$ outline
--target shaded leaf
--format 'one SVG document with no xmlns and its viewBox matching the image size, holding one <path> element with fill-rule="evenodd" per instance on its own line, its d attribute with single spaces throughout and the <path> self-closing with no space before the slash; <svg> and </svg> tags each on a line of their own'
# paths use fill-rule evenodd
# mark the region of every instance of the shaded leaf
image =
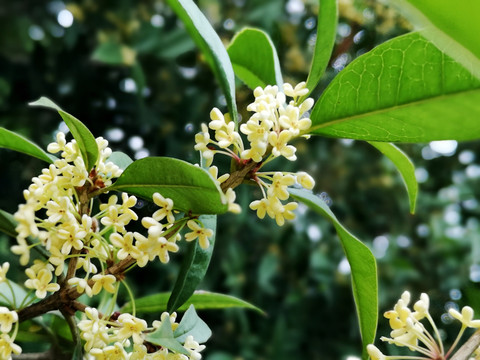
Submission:
<svg viewBox="0 0 480 360">
<path fill-rule="evenodd" d="M 236 34 L 227 49 L 235 74 L 248 86 L 253 89 L 259 86 L 263 88 L 269 85 L 277 85 L 281 88 L 283 84 L 282 76 L 279 62 L 275 47 L 270 38 L 265 32 L 259 29 L 250 28 L 246 28 Z"/>
<path fill-rule="evenodd" d="M 87 127 L 78 119 L 64 111 L 57 105 L 49 99 L 45 97 L 42 97 L 38 100 L 28 104 L 32 106 L 41 106 L 56 110 L 58 111 L 77 143 L 79 148 L 87 170 L 92 169 L 98 158 L 99 153 L 98 146 L 94 137 Z"/>
<path fill-rule="evenodd" d="M 175 337 L 178 341 L 183 342 L 189 335 L 193 336 L 194 340 L 200 343 L 204 343 L 211 337 L 212 333 L 207 324 L 201 319 L 198 316 L 193 305 L 190 306 L 183 316 L 177 328 L 174 332 Z"/>
<path fill-rule="evenodd" d="M 325 91 L 311 113 L 312 124 L 311 133 L 334 137 L 373 141 L 396 142 L 423 142 L 449 139 L 462 140 L 477 139 L 480 135 L 480 109 L 477 105 L 480 101 L 480 82 L 459 64 L 440 51 L 417 33 L 411 33 L 388 41 L 355 60 L 337 75 Z"/>
<path fill-rule="evenodd" d="M 418 193 L 418 183 L 416 179 L 415 172 L 415 168 L 412 162 L 404 152 L 394 145 L 389 143 L 373 142 L 369 143 L 376 148 L 393 162 L 397 169 L 400 173 L 405 184 L 409 198 L 410 208 L 410 212 L 413 214 L 415 210 L 416 201 Z"/>
<path fill-rule="evenodd" d="M 0 210 L 0 231 L 10 236 L 15 238 L 17 235 L 16 229 L 17 223 L 12 214 L 9 213 L 3 210 Z"/>
<path fill-rule="evenodd" d="M 175 338 L 170 321 L 168 320 L 162 321 L 161 326 L 153 332 L 147 334 L 145 338 L 150 343 L 164 347 L 177 353 L 189 355 L 189 353 L 183 346 L 180 341 Z"/>
<path fill-rule="evenodd" d="M 214 248 L 216 233 L 216 215 L 203 215 L 198 218 L 203 224 L 205 228 L 213 230 L 214 234 L 209 240 L 211 245 L 206 249 L 202 249 L 197 240 L 189 242 L 179 273 L 167 305 L 167 311 L 170 313 L 177 310 L 181 306 L 190 298 L 204 277 L 208 268 Z"/>
<path fill-rule="evenodd" d="M 307 98 L 312 91 L 316 88 L 327 67 L 330 60 L 335 43 L 338 19 L 338 9 L 337 0 L 319 0 L 319 11 L 317 21 L 317 30 L 315 47 L 310 70 L 306 83 L 306 87 L 309 89 L 309 94 L 305 95 L 303 99 Z"/>
<path fill-rule="evenodd" d="M 191 212 L 195 214 L 207 214 L 224 213 L 227 209 L 223 194 L 218 186 L 208 172 L 198 167 L 177 159 L 164 157 L 148 157 L 132 162 L 124 171 L 114 184 L 106 189 L 126 192 L 137 196 L 151 200 L 154 193 L 157 192 L 164 196 L 173 200 L 175 209 L 185 212 Z"/>
<path fill-rule="evenodd" d="M 0 305 L 5 306 L 10 308 L 12 305 L 16 309 L 22 302 L 28 294 L 23 287 L 12 281 L 8 280 L 0 283 Z M 33 295 L 28 296 L 33 298 Z"/>
<path fill-rule="evenodd" d="M 477 36 L 480 32 L 480 23 L 477 16 L 480 12 L 480 2 L 471 0 L 453 2 L 449 0 L 391 0 L 410 21 L 422 29 L 422 34 L 431 41 L 439 48 L 471 71 L 476 77 L 480 78 L 480 43 Z"/>
<path fill-rule="evenodd" d="M 349 232 L 337 219 L 323 200 L 306 190 L 290 189 L 289 191 L 293 198 L 303 203 L 313 210 L 329 220 L 335 228 L 340 239 L 344 251 L 351 268 L 352 286 L 362 338 L 363 348 L 364 352 L 363 357 L 365 360 L 368 356 L 365 350 L 367 345 L 374 342 L 378 317 L 378 293 L 376 261 L 369 248 Z"/>
<path fill-rule="evenodd" d="M 191 304 L 198 310 L 203 310 L 235 308 L 243 308 L 253 310 L 263 314 L 265 314 L 261 309 L 250 303 L 230 295 L 210 292 L 201 290 L 197 290 L 193 294 L 187 301 L 175 311 L 180 312 L 186 311 Z M 135 309 L 137 313 L 160 313 L 167 310 L 167 303 L 171 293 L 167 292 L 160 293 L 149 295 L 135 300 Z M 133 308 L 131 303 L 129 302 L 122 307 L 121 312 L 132 312 Z"/>
<path fill-rule="evenodd" d="M 52 164 L 56 157 L 46 152 L 37 145 L 20 135 L 4 128 L 0 126 L 0 148 L 5 148 L 20 152 L 37 158 L 45 161 Z"/>
<path fill-rule="evenodd" d="M 110 40 L 102 43 L 95 49 L 92 55 L 92 60 L 102 62 L 106 64 L 113 65 L 127 65 L 129 66 L 134 64 L 136 55 L 136 52 L 132 49 L 115 41 Z"/>
<path fill-rule="evenodd" d="M 228 110 L 236 124 L 238 121 L 238 117 L 235 99 L 235 78 L 232 66 L 226 50 L 221 40 L 206 18 L 196 5 L 192 0 L 167 0 L 168 3 L 182 21 L 193 40 L 203 53 L 215 76 L 225 96 Z"/>
</svg>

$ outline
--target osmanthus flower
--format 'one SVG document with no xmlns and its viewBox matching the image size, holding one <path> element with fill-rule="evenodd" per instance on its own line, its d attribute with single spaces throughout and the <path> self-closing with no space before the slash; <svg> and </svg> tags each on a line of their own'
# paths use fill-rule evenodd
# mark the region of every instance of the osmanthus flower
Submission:
<svg viewBox="0 0 480 360">
<path fill-rule="evenodd" d="M 55 292 L 60 289 L 60 285 L 52 282 L 53 276 L 51 271 L 47 269 L 42 269 L 37 273 L 31 272 L 26 274 L 31 278 L 25 281 L 25 287 L 36 290 L 35 292 L 35 296 L 40 299 L 46 298 L 47 292 Z"/>
<path fill-rule="evenodd" d="M 300 99 L 309 92 L 304 81 L 294 87 L 289 84 L 283 84 L 284 93 L 276 86 L 257 87 L 254 91 L 255 100 L 247 106 L 247 110 L 254 113 L 244 123 L 240 124 L 238 129 L 227 114 L 222 114 L 220 110 L 215 107 L 211 112 L 209 125 L 202 124 L 202 132 L 196 135 L 195 139 L 196 143 L 195 149 L 200 151 L 207 167 L 211 167 L 215 154 L 223 154 L 233 158 L 233 169 L 241 169 L 252 164 L 251 170 L 242 175 L 243 180 L 250 180 L 256 182 L 262 190 L 263 199 L 255 200 L 250 204 L 250 208 L 257 211 L 257 215 L 262 219 L 267 215 L 275 220 L 280 227 L 287 221 L 295 218 L 294 211 L 297 205 L 293 202 L 281 203 L 288 200 L 289 196 L 287 188 L 297 183 L 307 189 L 311 189 L 315 186 L 313 178 L 303 171 L 296 174 L 279 171 L 273 171 L 262 174 L 261 169 L 268 163 L 278 157 L 283 157 L 291 161 L 296 161 L 296 148 L 290 144 L 292 140 L 306 133 L 312 124 L 307 114 L 314 104 L 313 99 Z M 240 207 L 234 203 L 235 197 L 234 189 L 240 182 L 231 182 L 227 185 L 222 184 L 225 179 L 222 174 L 218 179 L 228 200 L 228 210 L 236 213 L 240 212 Z M 217 178 L 218 170 L 215 166 L 213 178 Z M 245 135 L 248 142 L 244 141 L 241 134 Z M 214 131 L 213 137 L 209 132 L 209 128 Z M 287 97 L 291 98 L 287 103 Z"/>
<path fill-rule="evenodd" d="M 453 309 L 449 310 L 450 315 L 461 322 L 462 326 L 455 340 L 448 350 L 445 349 L 440 332 L 429 312 L 429 298 L 427 294 L 422 293 L 419 300 L 414 304 L 413 311 L 409 308 L 410 297 L 410 293 L 406 290 L 397 302 L 392 310 L 385 312 L 384 316 L 389 319 L 389 323 L 392 330 L 389 337 L 380 337 L 381 340 L 400 347 L 407 347 L 408 349 L 417 353 L 416 355 L 409 355 L 395 356 L 384 355 L 377 347 L 372 344 L 367 345 L 367 352 L 372 360 L 422 359 L 441 360 L 448 360 L 459 343 L 464 331 L 468 328 L 480 328 L 480 320 L 473 320 L 473 311 L 470 307 L 466 306 L 459 312 Z M 422 320 L 426 320 L 434 334 L 429 331 Z M 476 354 L 473 359 L 480 359 Z"/>
<path fill-rule="evenodd" d="M 7 279 L 7 273 L 10 267 L 10 263 L 8 262 L 4 262 L 0 267 L 0 283 L 5 282 Z"/>
<path fill-rule="evenodd" d="M 16 312 L 17 311 L 12 311 L 5 307 L 0 307 L 0 331 L 3 333 L 9 333 L 12 329 L 13 324 L 17 322 L 18 322 L 18 316 Z"/>
<path fill-rule="evenodd" d="M 97 309 L 91 307 L 87 307 L 84 312 L 86 319 L 81 320 L 77 325 L 80 330 L 80 337 L 86 341 L 84 345 L 84 349 L 88 352 L 93 348 L 102 348 L 108 345 L 111 341 L 111 336 L 109 333 L 110 326 L 107 320 L 101 317 Z"/>
<path fill-rule="evenodd" d="M 6 333 L 2 333 L 1 335 L 0 333 L 0 359 L 5 360 L 11 360 L 12 358 L 12 353 L 16 355 L 17 355 L 21 354 L 22 350 L 20 346 L 14 343 L 14 339 L 11 337 Z"/>
<path fill-rule="evenodd" d="M 124 313 L 119 316 L 117 322 L 120 326 L 119 330 L 115 334 L 120 341 L 131 338 L 135 344 L 141 344 L 144 342 L 144 338 L 142 336 L 143 331 L 147 330 L 148 325 L 145 320 L 136 317 L 128 313 Z"/>
<path fill-rule="evenodd" d="M 202 249 L 207 249 L 210 245 L 208 238 L 213 236 L 213 232 L 211 229 L 205 228 L 201 226 L 194 220 L 189 220 L 187 223 L 188 228 L 193 231 L 185 234 L 185 241 L 192 241 L 198 238 L 199 244 Z"/>
<path fill-rule="evenodd" d="M 105 275 L 101 274 L 97 274 L 92 277 L 92 280 L 95 282 L 92 288 L 92 294 L 95 295 L 99 293 L 103 289 L 108 292 L 113 294 L 114 292 L 115 294 L 116 289 L 114 285 L 116 281 L 116 279 L 114 275 L 110 274 Z"/>
</svg>

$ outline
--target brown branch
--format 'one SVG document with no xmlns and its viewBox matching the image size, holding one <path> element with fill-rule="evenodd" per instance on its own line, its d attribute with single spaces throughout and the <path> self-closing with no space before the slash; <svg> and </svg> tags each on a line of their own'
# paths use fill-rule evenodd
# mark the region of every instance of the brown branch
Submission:
<svg viewBox="0 0 480 360">
<path fill-rule="evenodd" d="M 236 187 L 246 180 L 249 180 L 252 174 L 261 163 L 254 162 L 253 161 L 248 162 L 239 169 L 231 173 L 228 179 L 221 184 L 221 188 L 224 193 L 230 188 L 234 189 Z"/>
<path fill-rule="evenodd" d="M 64 283 L 63 283 L 59 290 L 38 302 L 31 305 L 18 311 L 18 317 L 20 322 L 39 316 L 54 310 L 66 311 L 85 310 L 79 304 L 78 302 L 74 302 L 77 298 L 81 296 L 76 287 L 71 287 Z M 125 270 L 126 270 L 137 261 L 130 256 L 106 269 L 105 274 L 113 274 L 117 279 L 121 279 Z M 89 286 L 93 285 L 93 280 L 89 280 Z"/>
<path fill-rule="evenodd" d="M 476 332 L 472 334 L 470 338 L 457 350 L 451 360 L 465 360 L 469 359 L 470 355 L 480 346 L 480 330 L 477 330 Z"/>
</svg>

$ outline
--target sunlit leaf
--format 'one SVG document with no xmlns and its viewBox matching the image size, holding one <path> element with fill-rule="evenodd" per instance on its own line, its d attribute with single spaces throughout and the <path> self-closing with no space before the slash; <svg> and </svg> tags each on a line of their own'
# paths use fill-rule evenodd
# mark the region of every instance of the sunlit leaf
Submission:
<svg viewBox="0 0 480 360">
<path fill-rule="evenodd" d="M 145 338 L 150 343 L 164 347 L 177 353 L 188 355 L 190 354 L 183 346 L 179 340 L 174 335 L 170 321 L 166 320 L 167 321 L 162 321 L 161 326 L 153 332 L 147 334 Z"/>
<path fill-rule="evenodd" d="M 173 200 L 175 209 L 185 212 L 191 212 L 195 214 L 217 214 L 226 212 L 227 208 L 222 191 L 215 182 L 208 172 L 201 168 L 177 159 L 164 157 L 147 157 L 131 163 L 117 180 L 108 190 L 123 191 L 147 199 L 152 199 L 153 194 L 157 192 L 164 196 Z"/>
<path fill-rule="evenodd" d="M 412 214 L 415 212 L 415 208 L 418 191 L 418 183 L 416 179 L 415 173 L 415 169 L 414 165 L 407 155 L 397 147 L 393 144 L 380 142 L 370 142 L 370 144 L 376 148 L 392 161 L 401 175 L 406 187 L 409 198 L 410 207 L 410 211 Z"/>
<path fill-rule="evenodd" d="M 196 342 L 202 343 L 206 342 L 210 337 L 212 333 L 206 323 L 201 319 L 198 316 L 193 305 L 190 306 L 183 316 L 177 328 L 174 332 L 175 337 L 179 342 L 184 342 L 186 338 L 190 335 L 194 338 Z"/>
<path fill-rule="evenodd" d="M 92 169 L 98 158 L 99 153 L 98 146 L 94 137 L 87 127 L 82 122 L 63 110 L 57 105 L 49 99 L 45 97 L 42 97 L 38 100 L 28 104 L 32 106 L 41 106 L 56 110 L 58 111 L 77 143 L 79 148 L 87 170 Z"/>
<path fill-rule="evenodd" d="M 119 151 L 114 151 L 107 160 L 112 162 L 116 165 L 123 170 L 125 170 L 133 161 L 128 155 L 124 153 Z"/>
<path fill-rule="evenodd" d="M 0 126 L 0 148 L 4 148 L 20 152 L 37 158 L 52 164 L 56 158 L 52 155 L 46 152 L 37 145 L 20 135 L 4 128 Z"/>
<path fill-rule="evenodd" d="M 196 5 L 193 0 L 167 0 L 167 2 L 172 8 L 185 25 L 188 32 L 202 52 L 215 75 L 225 96 L 228 109 L 233 119 L 236 123 L 238 117 L 235 99 L 235 78 L 233 69 L 227 52 L 220 38 L 206 18 Z"/>
<path fill-rule="evenodd" d="M 262 314 L 266 314 L 261 309 L 250 303 L 241 299 L 228 295 L 200 290 L 196 290 L 193 294 L 187 301 L 176 310 L 178 312 L 186 311 L 191 304 L 198 310 L 215 310 L 231 308 L 242 308 L 256 311 Z M 167 303 L 171 293 L 167 292 L 162 292 L 135 299 L 135 309 L 137 313 L 162 313 L 163 311 L 167 311 Z M 133 308 L 132 303 L 129 302 L 122 307 L 121 312 L 132 312 Z"/>
<path fill-rule="evenodd" d="M 335 43 L 338 19 L 338 9 L 337 0 L 319 0 L 319 11 L 317 21 L 317 30 L 315 48 L 309 74 L 306 82 L 306 86 L 309 90 L 309 94 L 316 88 L 329 63 Z M 308 93 L 304 98 L 308 97 Z"/>
<path fill-rule="evenodd" d="M 289 190 L 293 198 L 303 203 L 313 210 L 329 220 L 335 228 L 340 239 L 344 251 L 351 268 L 351 272 L 353 293 L 357 310 L 364 352 L 364 360 L 368 357 L 365 351 L 366 346 L 374 341 L 376 331 L 378 316 L 378 293 L 376 261 L 369 248 L 347 230 L 338 220 L 322 199 L 312 193 L 305 190 L 293 189 Z"/>
<path fill-rule="evenodd" d="M 190 298 L 204 277 L 208 268 L 214 248 L 216 233 L 216 215 L 203 215 L 198 219 L 203 223 L 203 227 L 213 230 L 214 234 L 209 240 L 211 245 L 206 249 L 201 248 L 198 241 L 195 240 L 189 243 L 176 281 L 167 305 L 167 311 L 170 313 L 177 310 L 181 306 Z"/>
<path fill-rule="evenodd" d="M 478 119 L 480 115 L 480 82 L 459 64 L 440 51 L 417 33 L 411 33 L 388 41 L 355 60 L 337 75 L 325 91 L 311 113 L 312 124 L 311 133 L 325 136 L 373 141 L 394 142 L 422 142 L 451 139 L 458 140 L 468 140 L 480 137 L 480 123 Z"/>
<path fill-rule="evenodd" d="M 397 5 L 402 14 L 418 27 L 422 29 L 422 34 L 435 44 L 439 48 L 464 66 L 480 79 L 480 43 L 477 36 L 480 32 L 480 23 L 478 20 L 478 14 L 480 14 L 480 2 L 475 0 L 464 0 L 455 2 L 448 0 L 390 0 L 393 4 Z"/>
<path fill-rule="evenodd" d="M 259 29 L 250 28 L 246 28 L 235 35 L 227 49 L 235 74 L 248 86 L 253 89 L 259 86 L 263 88 L 268 85 L 278 85 L 280 88 L 283 84 L 282 76 L 279 62 L 275 47 L 270 38 L 265 32 Z"/>
</svg>

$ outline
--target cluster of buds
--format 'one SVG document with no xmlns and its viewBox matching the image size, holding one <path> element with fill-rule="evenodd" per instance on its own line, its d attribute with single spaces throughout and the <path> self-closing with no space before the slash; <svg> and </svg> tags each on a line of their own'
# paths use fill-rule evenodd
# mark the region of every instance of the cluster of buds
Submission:
<svg viewBox="0 0 480 360">
<path fill-rule="evenodd" d="M 392 310 L 385 312 L 384 316 L 388 319 L 392 330 L 389 337 L 381 337 L 381 340 L 400 347 L 406 347 L 410 350 L 418 353 L 418 355 L 412 356 L 392 356 L 384 355 L 377 347 L 372 344 L 367 346 L 367 350 L 372 360 L 422 359 L 443 360 L 449 359 L 464 333 L 467 328 L 480 328 L 480 320 L 473 320 L 474 313 L 473 309 L 467 306 L 463 307 L 460 312 L 452 308 L 449 309 L 449 315 L 453 318 L 461 322 L 461 328 L 455 340 L 448 350 L 445 349 L 440 332 L 429 312 L 429 305 L 430 301 L 427 294 L 422 293 L 419 300 L 413 305 L 413 311 L 409 308 L 410 296 L 409 292 L 405 291 Z M 480 348 L 477 348 L 471 356 L 471 360 L 480 359 Z M 426 320 L 429 324 L 433 334 L 426 328 L 422 320 Z"/>
<path fill-rule="evenodd" d="M 311 120 L 306 116 L 313 105 L 313 99 L 301 100 L 308 92 L 303 82 L 294 87 L 287 83 L 283 84 L 283 92 L 276 86 L 268 86 L 263 89 L 259 87 L 254 90 L 255 101 L 248 106 L 247 110 L 252 111 L 253 115 L 237 129 L 236 125 L 230 118 L 228 114 L 222 114 L 220 110 L 215 107 L 210 114 L 211 120 L 208 125 L 202 123 L 202 131 L 195 136 L 195 149 L 200 151 L 207 167 L 211 166 L 215 155 L 222 154 L 232 157 L 238 170 L 242 177 L 239 181 L 248 180 L 254 181 L 260 188 L 263 195 L 262 199 L 253 201 L 250 205 L 251 209 L 257 211 L 258 217 L 263 218 L 267 215 L 275 220 L 279 226 L 284 225 L 285 219 L 290 220 L 295 218 L 293 211 L 297 206 L 296 202 L 282 203 L 289 199 L 288 187 L 296 183 L 309 190 L 314 187 L 314 179 L 305 172 L 294 173 L 275 171 L 264 172 L 258 171 L 273 159 L 279 157 L 283 157 L 291 161 L 296 161 L 296 149 L 290 142 L 300 136 L 310 128 Z M 238 185 L 238 181 L 230 179 L 234 173 L 222 175 L 217 179 L 220 184 L 229 202 L 229 210 L 233 212 L 240 212 L 240 207 L 234 203 L 236 197 L 233 188 Z M 249 144 L 247 149 L 240 133 L 245 134 Z M 213 176 L 217 178 L 218 169 L 213 166 L 211 172 Z M 213 137 L 209 136 L 211 129 L 214 133 Z M 292 98 L 287 104 L 287 96 Z M 245 174 L 241 169 L 249 169 Z"/>
<path fill-rule="evenodd" d="M 61 157 L 47 168 L 42 170 L 42 174 L 32 179 L 32 183 L 24 193 L 25 203 L 20 205 L 13 218 L 17 221 L 17 243 L 10 250 L 20 256 L 21 265 L 28 266 L 32 249 L 36 247 L 45 259 L 36 259 L 25 271 L 28 278 L 24 284 L 36 296 L 28 296 L 18 308 L 11 304 L 13 309 L 23 308 L 37 299 L 45 299 L 48 293 L 54 293 L 62 290 L 77 290 L 75 298 L 83 294 L 91 297 L 104 291 L 113 294 L 112 299 L 116 298 L 120 284 L 127 285 L 123 280 L 125 270 L 135 264 L 141 267 L 158 258 L 163 263 L 169 262 L 169 253 L 179 251 L 177 243 L 181 238 L 180 231 L 186 227 L 192 231 L 185 234 L 185 241 L 198 240 L 202 248 L 209 247 L 208 237 L 213 235 L 212 231 L 203 227 L 197 217 L 184 217 L 176 220 L 173 201 L 156 192 L 153 196 L 153 201 L 159 208 L 151 216 L 142 218 L 141 223 L 145 229 L 145 235 L 127 230 L 128 224 L 139 219 L 134 209 L 137 203 L 136 197 L 121 192 L 121 199 L 116 195 L 110 195 L 107 202 L 94 206 L 94 198 L 107 191 L 109 186 L 122 174 L 122 170 L 108 159 L 112 153 L 105 138 L 96 138 L 99 156 L 93 169 L 87 170 L 78 145 L 74 140 L 67 142 L 64 133 L 59 132 L 55 141 L 47 147 L 50 153 L 60 153 Z M 92 334 L 83 329 L 82 336 L 87 342 L 84 349 L 97 358 L 111 358 L 101 357 L 95 347 L 100 338 L 103 352 L 118 351 L 120 344 L 123 348 L 130 346 L 129 338 L 133 337 L 137 352 L 142 350 L 141 331 L 149 331 L 144 320 L 138 319 L 129 314 L 123 314 L 112 324 L 102 320 L 104 328 L 115 329 L 112 336 L 107 337 L 103 332 Z M 8 336 L 13 322 L 18 320 L 17 313 L 6 308 L 0 308 L 0 324 L 2 332 L 0 346 L 1 359 L 8 359 L 7 353 L 17 353 L 22 350 L 12 342 L 15 336 Z M 86 313 L 92 319 L 99 314 L 94 308 Z M 110 305 L 110 315 L 114 307 L 114 299 Z M 6 270 L 2 269 L 1 278 L 5 278 Z M 93 326 L 94 332 L 99 331 L 99 326 Z M 80 305 L 76 310 L 86 311 Z M 198 355 L 192 355 L 191 359 L 197 359 Z M 8 262 L 3 266 L 8 270 Z M 190 345 L 195 343 L 191 338 Z"/>
</svg>

